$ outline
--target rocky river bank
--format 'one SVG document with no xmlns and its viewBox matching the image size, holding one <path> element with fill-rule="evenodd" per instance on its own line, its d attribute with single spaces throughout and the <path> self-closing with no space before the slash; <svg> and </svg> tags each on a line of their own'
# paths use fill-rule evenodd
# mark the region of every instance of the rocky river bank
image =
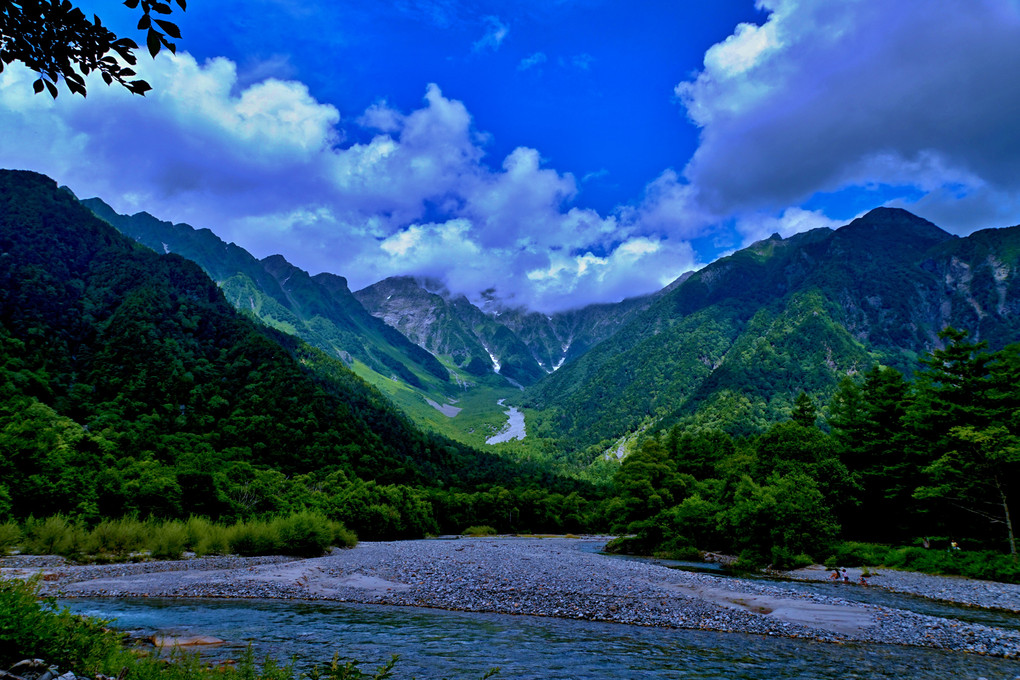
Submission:
<svg viewBox="0 0 1020 680">
<path fill-rule="evenodd" d="M 597 554 L 605 538 L 521 538 L 470 538 L 361 543 L 357 547 L 314 559 L 218 557 L 134 564 L 77 566 L 55 561 L 10 558 L 0 561 L 0 570 L 8 575 L 42 571 L 44 592 L 65 597 L 194 597 L 322 600 L 416 606 L 452 610 L 522 614 L 654 626 L 730 631 L 837 642 L 876 642 L 931 647 L 1020 659 L 1020 632 L 856 602 L 833 595 L 797 592 L 780 583 L 691 573 L 648 563 Z M 984 607 L 1020 610 L 1020 586 L 953 579 L 939 583 L 939 598 Z M 896 579 L 909 580 L 919 575 L 897 573 Z M 881 587 L 881 576 L 871 580 Z"/>
</svg>

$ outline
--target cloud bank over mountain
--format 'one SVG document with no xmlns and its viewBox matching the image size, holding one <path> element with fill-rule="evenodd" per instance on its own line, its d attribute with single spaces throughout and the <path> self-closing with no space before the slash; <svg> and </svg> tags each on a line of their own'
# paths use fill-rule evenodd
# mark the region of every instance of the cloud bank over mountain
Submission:
<svg viewBox="0 0 1020 680">
<path fill-rule="evenodd" d="M 702 66 L 675 87 L 678 126 L 690 126 L 697 139 L 694 154 L 649 179 L 642 194 L 608 212 L 587 207 L 582 181 L 543 158 L 542 149 L 521 144 L 502 157 L 491 156 L 492 138 L 463 101 L 444 95 L 440 83 L 423 83 L 420 106 L 403 110 L 381 99 L 356 116 L 342 116 L 340 106 L 316 97 L 309 86 L 295 79 L 239 77 L 238 63 L 224 57 L 199 60 L 187 53 L 143 63 L 142 74 L 155 88 L 145 99 L 92 82 L 87 101 L 64 94 L 55 101 L 31 94 L 32 73 L 12 65 L 0 78 L 0 151 L 0 166 L 44 171 L 84 196 L 101 196 L 120 212 L 148 211 L 159 217 L 209 228 L 260 256 L 279 252 L 304 269 L 343 274 L 355 289 L 398 273 L 433 277 L 472 297 L 489 288 L 508 303 L 548 311 L 653 292 L 682 273 L 730 250 L 778 231 L 783 236 L 819 226 L 834 226 L 876 204 L 903 205 L 945 227 L 959 231 L 1020 222 L 1020 131 L 1011 115 L 1020 105 L 1020 81 L 1007 76 L 1020 61 L 1020 8 L 1009 0 L 907 2 L 795 0 L 759 0 L 764 22 L 740 25 L 704 53 Z M 524 28 L 511 17 L 491 15 L 467 49 L 478 59 L 507 51 Z M 546 58 L 529 46 L 526 57 L 509 56 L 514 73 L 540 65 Z"/>
</svg>

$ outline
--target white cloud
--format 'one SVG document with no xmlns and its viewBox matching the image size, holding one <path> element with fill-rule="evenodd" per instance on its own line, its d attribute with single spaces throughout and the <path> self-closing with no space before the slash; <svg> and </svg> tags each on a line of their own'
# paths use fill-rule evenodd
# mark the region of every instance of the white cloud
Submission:
<svg viewBox="0 0 1020 680">
<path fill-rule="evenodd" d="M 976 208 L 964 227 L 991 226 L 982 220 L 1005 218 L 1020 194 L 1020 136 L 1012 112 L 1020 108 L 1020 80 L 1007 76 L 1008 65 L 1020 63 L 1020 5 L 1011 0 L 942 1 L 889 3 L 884 0 L 759 0 L 758 6 L 770 12 L 763 26 L 739 25 L 730 37 L 707 50 L 702 71 L 675 89 L 691 120 L 701 128 L 700 145 L 682 174 L 705 209 L 715 213 L 776 212 L 800 203 L 817 192 L 832 192 L 851 187 L 902 187 L 904 196 L 921 191 L 926 216 L 949 215 L 963 202 Z"/>
<path fill-rule="evenodd" d="M 528 70 L 539 66 L 547 61 L 547 56 L 542 52 L 537 52 L 521 60 L 518 64 L 517 69 L 521 71 Z"/>
<path fill-rule="evenodd" d="M 210 228 L 260 257 L 279 252 L 304 269 L 342 274 L 357 288 L 398 273 L 441 278 L 452 291 L 473 296 L 493 286 L 505 300 L 545 310 L 651 292 L 696 261 L 689 245 L 668 233 L 666 189 L 653 188 L 645 205 L 610 216 L 572 205 L 578 190 L 574 176 L 546 167 L 538 151 L 521 146 L 493 165 L 485 160 L 486 137 L 474 129 L 471 116 L 462 103 L 445 97 L 436 85 L 428 85 L 420 108 L 405 113 L 379 101 L 353 121 L 342 121 L 335 107 L 316 101 L 301 83 L 271 79 L 241 87 L 235 66 L 224 58 L 199 63 L 186 54 L 146 62 L 144 76 L 155 86 L 145 99 L 92 82 L 88 101 L 62 96 L 56 101 L 32 95 L 30 74 L 14 65 L 0 75 L 0 128 L 19 133 L 0 136 L 0 156 L 6 165 L 44 171 L 82 196 L 101 196 L 121 212 L 145 210 L 161 218 Z"/>
<path fill-rule="evenodd" d="M 793 207 L 785 210 L 780 215 L 773 215 L 762 213 L 746 215 L 738 219 L 735 226 L 742 239 L 741 247 L 747 246 L 757 241 L 768 238 L 774 234 L 779 234 L 783 239 L 795 234 L 819 228 L 835 229 L 842 226 L 842 222 L 830 219 L 820 212 L 804 210 L 800 208 Z"/>
<path fill-rule="evenodd" d="M 483 18 L 486 25 L 486 32 L 473 46 L 474 52 L 480 52 L 484 50 L 490 49 L 494 51 L 498 50 L 509 33 L 509 26 L 496 16 L 488 15 Z"/>
</svg>

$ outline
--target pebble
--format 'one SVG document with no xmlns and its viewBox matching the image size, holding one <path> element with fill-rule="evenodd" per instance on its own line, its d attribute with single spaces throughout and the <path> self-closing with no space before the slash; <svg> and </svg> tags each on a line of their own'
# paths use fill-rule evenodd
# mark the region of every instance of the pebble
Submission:
<svg viewBox="0 0 1020 680">
<path fill-rule="evenodd" d="M 327 600 L 553 617 L 813 639 L 830 642 L 869 642 L 924 646 L 1020 659 L 1020 632 L 934 617 L 817 594 L 807 596 L 784 589 L 782 582 L 765 582 L 680 571 L 647 562 L 621 559 L 597 554 L 607 537 L 564 538 L 560 537 L 499 537 L 360 543 L 357 547 L 314 559 L 222 557 L 122 565 L 56 566 L 41 586 L 47 594 L 76 597 L 109 596 L 193 597 Z M 871 615 L 875 624 L 844 633 L 792 622 L 736 606 L 725 607 L 698 596 L 698 589 L 719 589 L 738 593 L 861 608 Z M 972 591 L 965 578 L 961 583 L 960 598 Z M 983 584 L 972 588 L 979 607 Z M 125 576 L 133 577 L 112 581 L 95 581 Z"/>
</svg>

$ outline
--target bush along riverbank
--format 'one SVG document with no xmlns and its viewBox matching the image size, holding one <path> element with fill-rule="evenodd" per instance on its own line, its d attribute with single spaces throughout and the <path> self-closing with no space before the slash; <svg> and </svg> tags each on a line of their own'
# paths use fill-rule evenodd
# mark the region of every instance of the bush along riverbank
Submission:
<svg viewBox="0 0 1020 680">
<path fill-rule="evenodd" d="M 148 651 L 125 645 L 125 635 L 107 629 L 104 622 L 73 614 L 67 609 L 59 609 L 51 598 L 38 599 L 36 579 L 28 581 L 0 579 L 0 678 L 7 680 L 182 680 L 378 680 L 395 677 L 394 670 L 398 660 L 395 656 L 386 664 L 374 671 L 362 670 L 358 661 L 340 659 L 338 655 L 322 667 L 314 666 L 306 673 L 297 673 L 292 664 L 283 664 L 271 658 L 256 661 L 250 648 L 235 665 L 210 666 L 202 663 L 197 656 L 176 650 L 163 657 L 157 648 Z M 493 669 L 482 678 L 489 678 L 496 674 L 499 669 Z"/>
<path fill-rule="evenodd" d="M 235 554 L 245 556 L 268 555 L 319 556 L 332 547 L 354 547 L 358 538 L 342 524 L 313 511 L 304 510 L 271 518 L 240 521 L 230 524 L 219 524 L 200 517 L 192 517 L 187 520 L 172 520 L 120 518 L 104 520 L 90 527 L 60 515 L 39 519 L 29 518 L 23 525 L 12 522 L 0 524 L 0 556 L 14 550 L 22 554 L 58 555 L 80 562 L 100 563 L 146 559 L 177 559 L 190 552 L 198 556 Z"/>
</svg>

